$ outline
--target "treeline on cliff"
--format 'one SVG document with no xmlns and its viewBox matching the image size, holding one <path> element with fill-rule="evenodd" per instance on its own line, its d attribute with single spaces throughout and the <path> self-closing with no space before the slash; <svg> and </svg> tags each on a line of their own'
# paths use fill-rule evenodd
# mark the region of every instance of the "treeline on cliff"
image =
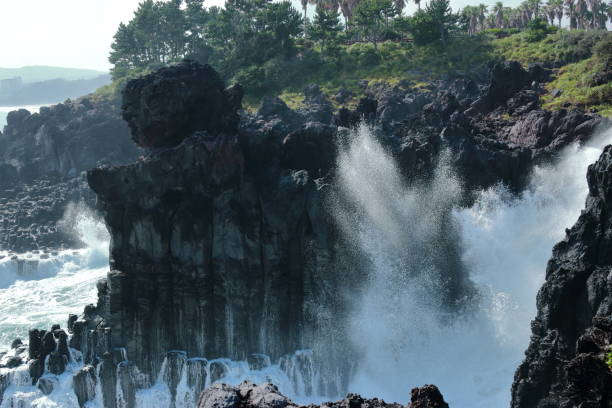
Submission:
<svg viewBox="0 0 612 408">
<path fill-rule="evenodd" d="M 445 74 L 471 70 L 497 59 L 504 59 L 517 49 L 528 55 L 535 44 L 540 45 L 546 55 L 557 49 L 546 42 L 551 39 L 563 50 L 564 56 L 554 61 L 557 66 L 590 58 L 594 45 L 609 36 L 605 30 L 597 30 L 601 15 L 591 25 L 586 16 L 580 21 L 593 30 L 567 31 L 546 23 L 551 15 L 559 12 L 554 0 L 545 5 L 537 0 L 526 1 L 515 9 L 498 4 L 489 11 L 486 6 L 467 7 L 456 12 L 450 8 L 448 0 L 432 0 L 421 6 L 411 17 L 404 14 L 405 0 L 302 1 L 303 10 L 299 11 L 288 1 L 274 2 L 267 0 L 228 0 L 224 7 L 204 7 L 203 0 L 182 0 L 160 1 L 147 0 L 142 2 L 129 23 L 120 25 L 114 38 L 110 59 L 115 85 L 105 91 L 115 92 L 128 79 L 154 70 L 162 66 L 187 58 L 212 65 L 228 83 L 239 83 L 245 88 L 247 105 L 265 95 L 278 94 L 291 106 L 291 96 L 310 83 L 317 83 L 334 94 L 344 87 L 356 94 L 361 80 L 383 80 L 389 82 L 411 79 L 416 85 Z M 595 99 L 600 100 L 610 92 L 608 82 L 605 88 Z M 583 98 L 575 106 L 592 104 L 589 98 Z M 309 4 L 313 4 L 314 12 L 307 13 Z"/>
</svg>

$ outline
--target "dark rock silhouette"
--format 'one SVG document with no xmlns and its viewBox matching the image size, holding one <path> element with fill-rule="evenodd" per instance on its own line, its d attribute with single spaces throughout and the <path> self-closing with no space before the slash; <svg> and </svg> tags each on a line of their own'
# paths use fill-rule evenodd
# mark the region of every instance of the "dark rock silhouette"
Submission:
<svg viewBox="0 0 612 408">
<path fill-rule="evenodd" d="M 241 106 L 242 92 L 239 86 L 226 91 L 224 82 L 212 67 L 189 61 L 161 69 L 153 73 L 129 82 L 123 91 L 123 117 L 129 124 L 134 142 L 143 147 L 155 148 L 174 147 L 195 131 L 222 132 L 236 132 L 239 121 L 237 111 Z"/>
<path fill-rule="evenodd" d="M 538 313 L 532 324 L 532 338 L 524 361 L 517 370 L 512 390 L 512 408 L 555 406 L 564 407 L 582 406 L 608 408 L 612 400 L 611 374 L 604 362 L 606 350 L 610 347 L 612 336 L 612 289 L 610 285 L 612 262 L 612 216 L 612 146 L 607 146 L 597 162 L 589 167 L 587 176 L 589 191 L 584 210 L 575 225 L 567 231 L 566 238 L 555 246 L 547 268 L 546 280 L 537 297 Z"/>
</svg>

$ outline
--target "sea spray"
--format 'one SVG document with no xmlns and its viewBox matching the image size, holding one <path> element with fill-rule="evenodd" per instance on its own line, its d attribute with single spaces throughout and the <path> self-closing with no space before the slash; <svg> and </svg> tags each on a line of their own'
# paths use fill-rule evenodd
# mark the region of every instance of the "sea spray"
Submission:
<svg viewBox="0 0 612 408">
<path fill-rule="evenodd" d="M 96 282 L 108 273 L 108 249 L 109 237 L 104 224 L 89 211 L 74 212 L 75 231 L 87 246 L 81 249 L 59 251 L 55 253 L 31 253 L 7 256 L 0 260 L 0 350 L 8 349 L 13 339 L 18 337 L 25 339 L 30 328 L 49 328 L 52 324 L 65 322 L 69 313 L 80 313 L 84 306 L 96 300 Z M 30 269 L 19 268 L 20 262 L 32 264 Z"/>
<path fill-rule="evenodd" d="M 587 191 L 585 178 L 587 166 L 596 160 L 604 145 L 612 141 L 612 132 L 608 131 L 583 147 L 573 145 L 565 149 L 553 165 L 535 167 L 529 188 L 519 197 L 511 196 L 503 186 L 496 186 L 480 194 L 474 206 L 467 209 L 454 208 L 450 222 L 460 227 L 461 264 L 456 267 L 466 268 L 478 294 L 473 308 L 461 308 L 451 315 L 435 288 L 446 285 L 444 277 L 429 260 L 437 245 L 432 234 L 439 226 L 441 203 L 454 203 L 458 186 L 450 168 L 442 162 L 429 188 L 404 186 L 391 156 L 384 151 L 369 129 L 361 127 L 349 146 L 339 155 L 339 179 L 345 194 L 360 210 L 350 224 L 342 208 L 336 214 L 344 230 L 369 258 L 371 267 L 369 280 L 352 318 L 354 331 L 351 337 L 362 354 L 359 369 L 350 386 L 350 391 L 394 401 L 405 401 L 411 388 L 427 383 L 437 384 L 452 407 L 508 407 L 513 375 L 529 340 L 529 323 L 535 314 L 535 296 L 543 278 L 552 246 L 563 237 L 564 229 L 574 222 L 583 206 Z M 406 256 L 405 244 L 401 240 L 412 242 L 407 245 L 423 249 L 422 253 L 412 251 Z"/>
</svg>

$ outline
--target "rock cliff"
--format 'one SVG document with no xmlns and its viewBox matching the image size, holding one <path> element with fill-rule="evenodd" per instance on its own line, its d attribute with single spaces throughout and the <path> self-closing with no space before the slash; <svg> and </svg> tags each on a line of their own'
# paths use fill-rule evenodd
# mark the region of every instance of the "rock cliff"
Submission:
<svg viewBox="0 0 612 408">
<path fill-rule="evenodd" d="M 95 397 L 97 380 L 107 406 L 114 407 L 119 394 L 127 407 L 134 407 L 136 389 L 150 387 L 156 378 L 163 378 L 174 398 L 182 378 L 198 393 L 206 382 L 223 377 L 228 367 L 214 358 L 223 357 L 245 360 L 254 366 L 275 362 L 291 377 L 307 378 L 304 393 L 334 396 L 344 393 L 355 361 L 343 322 L 352 300 L 366 282 L 367 261 L 343 235 L 329 212 L 329 201 L 337 190 L 335 169 L 339 139 L 352 136 L 349 128 L 364 120 L 397 161 L 408 183 L 426 183 L 444 151 L 467 188 L 456 206 L 471 201 L 470 192 L 502 181 L 520 193 L 534 164 L 548 160 L 569 143 L 587 139 L 603 119 L 577 111 L 548 112 L 539 108 L 540 80 L 546 76 L 542 69 L 525 70 L 514 62 L 498 65 L 483 78 L 462 76 L 434 83 L 426 93 L 407 86 L 386 87 L 370 84 L 356 109 L 336 111 L 317 86 L 306 88 L 303 108 L 292 110 L 278 98 L 266 98 L 256 114 L 240 110 L 241 88 L 226 88 L 212 68 L 185 61 L 128 83 L 123 96 L 123 117 L 128 121 L 134 141 L 145 149 L 139 161 L 120 166 L 104 166 L 88 171 L 87 177 L 111 235 L 110 273 L 98 286 L 98 303 L 87 307 L 83 315 L 69 319 L 70 347 L 82 352 L 84 366 L 74 379 L 80 406 Z M 441 217 L 432 240 L 437 247 L 430 252 L 448 293 L 444 298 L 453 314 L 460 300 L 469 302 L 474 292 L 458 254 L 460 245 L 445 222 L 450 217 Z M 57 327 L 52 333 L 32 333 L 31 361 L 56 352 L 54 370 L 61 371 L 63 336 Z M 415 407 L 446 406 L 438 391 L 425 387 L 412 393 Z M 236 404 L 250 404 L 230 389 Z"/>
<path fill-rule="evenodd" d="M 9 113 L 6 126 L 0 136 L 0 226 L 0 249 L 21 252 L 32 250 L 54 250 L 63 247 L 71 248 L 81 246 L 77 237 L 59 224 L 69 203 L 85 202 L 92 206 L 96 200 L 85 180 L 84 172 L 90 168 L 105 164 L 120 164 L 135 160 L 139 149 L 128 141 L 129 129 L 119 116 L 117 102 L 93 102 L 85 98 L 75 102 L 70 102 L 41 108 L 40 113 L 33 114 L 23 109 Z"/>
<path fill-rule="evenodd" d="M 608 146 L 596 163 L 590 166 L 587 175 L 589 190 L 585 208 L 575 225 L 567 231 L 566 238 L 555 246 L 546 271 L 546 280 L 537 297 L 538 315 L 532 323 L 532 338 L 524 361 L 517 370 L 512 390 L 512 408 L 573 407 L 609 408 L 612 404 L 612 373 L 605 363 L 605 357 L 612 343 L 612 236 L 612 146 Z"/>
</svg>

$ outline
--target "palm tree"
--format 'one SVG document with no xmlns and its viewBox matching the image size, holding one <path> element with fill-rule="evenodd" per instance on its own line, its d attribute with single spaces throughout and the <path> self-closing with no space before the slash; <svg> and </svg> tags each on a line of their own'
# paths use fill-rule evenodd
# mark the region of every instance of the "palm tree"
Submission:
<svg viewBox="0 0 612 408">
<path fill-rule="evenodd" d="M 576 14 L 576 6 L 574 2 L 574 0 L 564 0 L 565 4 L 566 12 L 570 20 L 570 29 L 573 30 L 578 28 Z"/>
<path fill-rule="evenodd" d="M 563 2 L 563 0 L 552 0 L 553 2 L 553 7 L 555 11 L 556 18 L 558 19 L 558 24 L 561 28 L 561 24 L 564 13 Z"/>
<path fill-rule="evenodd" d="M 467 6 L 462 9 L 461 13 L 468 21 L 468 34 L 472 35 L 476 34 L 478 25 L 478 16 L 479 12 L 478 7 L 471 6 Z"/>
<path fill-rule="evenodd" d="M 487 10 L 487 6 L 481 3 L 477 6 L 478 12 L 477 16 L 478 24 L 480 28 L 480 30 L 484 30 L 486 28 L 484 23 L 485 23 L 486 16 Z"/>
<path fill-rule="evenodd" d="M 495 4 L 492 11 L 494 13 L 495 17 L 495 26 L 498 28 L 503 28 L 504 22 L 504 7 L 502 2 L 498 0 Z"/>
<path fill-rule="evenodd" d="M 575 8 L 577 19 L 578 25 L 578 29 L 584 29 L 585 27 L 585 21 L 588 10 L 588 8 L 585 0 L 577 0 L 576 3 L 576 10 Z"/>
<path fill-rule="evenodd" d="M 544 16 L 545 15 L 550 25 L 554 25 L 554 21 L 556 17 L 556 12 L 552 4 L 548 4 L 543 7 Z"/>
</svg>

